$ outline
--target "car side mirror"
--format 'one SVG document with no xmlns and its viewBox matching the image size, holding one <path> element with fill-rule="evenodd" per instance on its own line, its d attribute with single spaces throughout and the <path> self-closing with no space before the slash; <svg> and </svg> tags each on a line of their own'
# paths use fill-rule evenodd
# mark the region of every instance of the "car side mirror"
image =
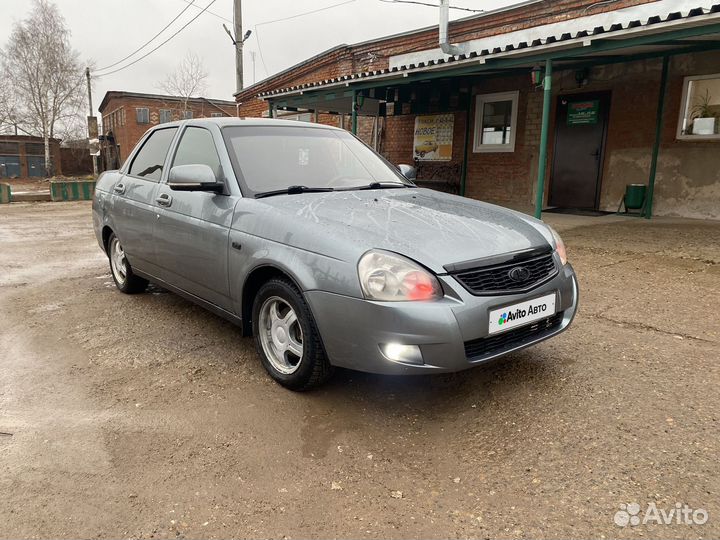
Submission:
<svg viewBox="0 0 720 540">
<path fill-rule="evenodd" d="M 407 179 L 411 181 L 415 181 L 417 173 L 415 167 L 410 165 L 404 164 L 399 164 L 398 168 L 401 174 Z"/>
<path fill-rule="evenodd" d="M 170 189 L 177 191 L 208 191 L 218 193 L 222 193 L 226 185 L 222 182 L 218 182 L 213 171 L 208 165 L 202 164 L 175 165 L 170 171 L 167 184 Z"/>
</svg>

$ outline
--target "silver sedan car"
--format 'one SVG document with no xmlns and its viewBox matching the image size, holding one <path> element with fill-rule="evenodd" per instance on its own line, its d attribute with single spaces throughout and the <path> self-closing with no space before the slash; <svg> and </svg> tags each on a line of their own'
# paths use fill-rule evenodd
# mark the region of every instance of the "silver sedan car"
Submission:
<svg viewBox="0 0 720 540">
<path fill-rule="evenodd" d="M 246 335 L 254 336 L 259 357 L 271 377 L 291 390 L 309 389 L 328 379 L 334 366 L 384 374 L 425 374 L 464 370 L 556 335 L 569 327 L 578 306 L 578 284 L 560 237 L 547 225 L 523 214 L 483 202 L 419 188 L 401 173 L 410 167 L 396 168 L 349 132 L 321 125 L 275 120 L 205 119 L 162 124 L 148 131 L 120 170 L 104 172 L 98 180 L 93 205 L 94 228 L 101 248 L 108 254 L 113 279 L 123 293 L 141 293 L 150 281 L 176 293 L 241 326 Z"/>
</svg>

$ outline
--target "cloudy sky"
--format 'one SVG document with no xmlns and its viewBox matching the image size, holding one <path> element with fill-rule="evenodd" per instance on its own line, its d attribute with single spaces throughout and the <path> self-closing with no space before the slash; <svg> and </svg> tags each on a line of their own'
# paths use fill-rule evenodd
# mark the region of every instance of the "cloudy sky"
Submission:
<svg viewBox="0 0 720 540">
<path fill-rule="evenodd" d="M 436 24 L 438 15 L 437 9 L 413 4 L 395 4 L 377 0 L 243 0 L 243 27 L 254 31 L 244 50 L 245 86 L 253 84 L 253 71 L 257 81 L 340 43 L 352 43 Z M 112 68 L 98 71 L 94 78 L 94 106 L 98 106 L 106 91 L 115 90 L 160 93 L 159 82 L 174 69 L 187 52 L 191 51 L 200 57 L 209 73 L 207 97 L 232 100 L 235 87 L 234 64 L 234 49 L 221 24 L 231 27 L 233 0 L 194 0 L 193 4 L 159 37 L 136 55 Z M 84 60 L 92 60 L 98 69 L 112 65 L 137 49 L 157 33 L 187 6 L 190 0 L 55 0 L 72 33 L 72 43 Z M 31 5 L 28 0 L 0 0 L 2 11 L 0 18 L 0 46 L 4 45 L 14 22 L 25 17 Z M 451 0 L 453 6 L 488 10 L 514 3 L 518 0 Z M 132 66 L 112 74 L 108 72 L 126 65 L 162 43 L 212 2 L 211 6 L 164 46 Z M 468 12 L 452 9 L 451 18 L 467 17 Z M 424 0 L 436 4 L 438 0 Z"/>
</svg>

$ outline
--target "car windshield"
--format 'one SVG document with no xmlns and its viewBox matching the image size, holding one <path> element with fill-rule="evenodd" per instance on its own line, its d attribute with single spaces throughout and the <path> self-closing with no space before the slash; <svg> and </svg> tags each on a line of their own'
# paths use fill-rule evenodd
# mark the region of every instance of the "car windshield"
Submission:
<svg viewBox="0 0 720 540">
<path fill-rule="evenodd" d="M 285 125 L 269 126 L 231 126 L 223 129 L 226 144 L 244 194 L 252 196 L 299 186 L 309 189 L 326 188 L 341 190 L 366 187 L 370 185 L 395 185 L 399 187 L 412 186 L 394 167 L 359 140 L 345 131 L 315 127 Z"/>
</svg>

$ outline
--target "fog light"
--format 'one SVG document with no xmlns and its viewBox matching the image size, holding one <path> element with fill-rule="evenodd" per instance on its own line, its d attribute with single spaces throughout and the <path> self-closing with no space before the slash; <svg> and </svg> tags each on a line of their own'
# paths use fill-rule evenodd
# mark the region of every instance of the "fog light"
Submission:
<svg viewBox="0 0 720 540">
<path fill-rule="evenodd" d="M 406 345 L 395 343 L 391 343 L 381 345 L 381 350 L 386 358 L 392 361 L 399 362 L 417 364 L 423 364 L 423 358 L 419 346 L 415 345 Z"/>
</svg>

